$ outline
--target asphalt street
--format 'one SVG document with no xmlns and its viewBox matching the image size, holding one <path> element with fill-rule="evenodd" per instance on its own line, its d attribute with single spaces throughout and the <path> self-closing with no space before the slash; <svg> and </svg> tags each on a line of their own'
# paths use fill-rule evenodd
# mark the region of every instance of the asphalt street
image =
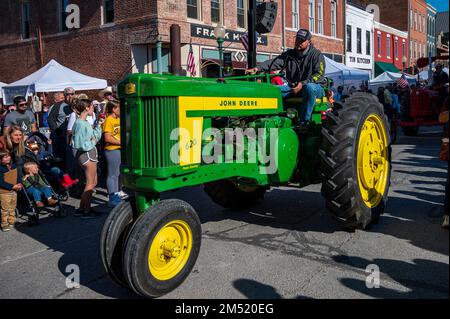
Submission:
<svg viewBox="0 0 450 319">
<path fill-rule="evenodd" d="M 439 127 L 422 130 L 417 138 L 401 136 L 393 149 L 393 168 L 388 206 L 379 223 L 367 231 L 345 232 L 324 208 L 319 184 L 300 189 L 286 187 L 274 188 L 267 193 L 264 201 L 249 210 L 236 212 L 226 210 L 214 204 L 204 193 L 202 187 L 194 187 L 164 194 L 164 198 L 179 198 L 187 201 L 195 208 L 201 218 L 203 235 L 201 251 L 193 272 L 180 287 L 163 298 L 389 298 L 449 298 L 449 233 L 440 226 L 442 219 L 433 216 L 441 210 L 444 198 L 444 187 L 447 170 L 446 164 L 437 159 L 440 143 Z M 99 250 L 99 237 L 108 211 L 104 189 L 99 189 L 94 203 L 105 213 L 96 220 L 82 220 L 72 216 L 77 201 L 72 199 L 65 203 L 68 213 L 67 218 L 44 217 L 38 227 L 30 227 L 21 219 L 16 228 L 6 233 L 0 233 L 0 298 L 137 298 L 132 292 L 116 285 L 109 279 L 102 266 Z M 380 288 L 366 288 L 367 265 L 376 265 L 380 271 Z M 66 287 L 66 277 L 71 271 L 72 264 L 80 268 L 80 288 Z"/>
</svg>

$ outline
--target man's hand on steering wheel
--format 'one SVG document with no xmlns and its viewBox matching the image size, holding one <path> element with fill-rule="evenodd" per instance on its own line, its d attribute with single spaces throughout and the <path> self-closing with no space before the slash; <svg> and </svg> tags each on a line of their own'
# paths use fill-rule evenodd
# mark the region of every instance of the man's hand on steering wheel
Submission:
<svg viewBox="0 0 450 319">
<path fill-rule="evenodd" d="M 252 75 L 256 74 L 259 70 L 256 66 L 255 68 L 247 69 L 245 72 L 245 74 L 249 74 Z"/>
</svg>

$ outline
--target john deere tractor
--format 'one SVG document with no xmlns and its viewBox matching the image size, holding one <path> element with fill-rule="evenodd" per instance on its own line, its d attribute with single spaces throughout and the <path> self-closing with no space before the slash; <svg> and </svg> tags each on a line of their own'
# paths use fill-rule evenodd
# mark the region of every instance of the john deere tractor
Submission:
<svg viewBox="0 0 450 319">
<path fill-rule="evenodd" d="M 330 101 L 325 97 L 316 101 L 311 121 L 306 125 L 298 120 L 300 98 L 282 99 L 280 88 L 270 84 L 270 75 L 265 75 L 223 79 L 191 78 L 169 75 L 131 74 L 118 87 L 121 104 L 122 173 L 124 185 L 135 194 L 111 211 L 105 223 L 101 238 L 101 254 L 106 271 L 116 283 L 129 288 L 141 296 L 158 297 L 175 289 L 186 279 L 194 266 L 201 247 L 201 224 L 196 212 L 190 204 L 178 199 L 159 200 L 161 193 L 192 185 L 202 185 L 212 201 L 226 208 L 235 209 L 248 208 L 264 198 L 265 192 L 274 186 L 302 187 L 321 182 L 326 208 L 348 228 L 365 228 L 378 219 L 385 209 L 390 179 L 390 144 L 387 120 L 377 98 L 368 94 L 356 93 L 341 103 Z M 241 137 L 236 136 L 226 137 L 237 131 L 246 133 Z"/>
</svg>

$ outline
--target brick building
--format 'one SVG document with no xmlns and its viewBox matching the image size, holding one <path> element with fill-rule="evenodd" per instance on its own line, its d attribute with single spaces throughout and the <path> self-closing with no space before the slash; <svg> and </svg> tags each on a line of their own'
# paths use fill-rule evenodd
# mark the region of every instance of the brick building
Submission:
<svg viewBox="0 0 450 319">
<path fill-rule="evenodd" d="M 408 60 L 407 65 L 412 66 L 418 58 L 427 56 L 427 22 L 427 5 L 425 0 L 358 0 L 359 3 L 369 6 L 366 10 L 377 9 L 370 5 L 376 5 L 379 9 L 379 22 L 398 30 L 408 33 L 409 43 Z"/>
<path fill-rule="evenodd" d="M 436 54 L 436 14 L 437 12 L 435 8 L 429 4 L 427 4 L 427 50 L 428 56 L 435 56 Z"/>
<path fill-rule="evenodd" d="M 218 68 L 217 64 L 218 56 L 217 44 L 212 31 L 217 24 L 223 24 L 228 32 L 224 45 L 226 50 L 232 53 L 233 67 L 242 71 L 246 65 L 246 53 L 239 39 L 247 27 L 247 1 L 240 0 L 46 0 L 1 0 L 0 5 L 0 57 L 0 81 L 10 83 L 31 73 L 53 59 L 66 66 L 84 74 L 107 79 L 109 84 L 114 84 L 129 72 L 145 72 L 152 73 L 157 71 L 156 47 L 162 45 L 162 71 L 170 71 L 169 32 L 170 24 L 178 24 L 181 29 L 182 55 L 182 64 L 186 64 L 190 43 L 192 43 L 198 75 L 209 76 L 217 75 Z M 308 27 L 314 32 L 314 44 L 332 59 L 342 62 L 344 50 L 343 37 L 343 0 L 294 0 L 290 1 L 277 1 L 279 5 L 276 22 L 273 31 L 259 38 L 257 61 L 262 61 L 282 52 L 283 48 L 292 47 L 297 27 Z M 78 5 L 80 12 L 80 28 L 67 30 L 65 22 L 66 14 L 63 9 L 70 4 Z"/>
<path fill-rule="evenodd" d="M 344 14 L 345 0 L 285 0 L 285 30 L 284 43 L 283 47 L 293 47 L 296 33 L 299 28 L 308 28 L 313 34 L 313 43 L 318 48 L 328 57 L 340 63 L 344 63 Z"/>
<path fill-rule="evenodd" d="M 386 71 L 397 72 L 405 69 L 408 55 L 408 34 L 376 21 L 374 23 L 374 47 L 375 69 L 375 77 Z"/>
</svg>

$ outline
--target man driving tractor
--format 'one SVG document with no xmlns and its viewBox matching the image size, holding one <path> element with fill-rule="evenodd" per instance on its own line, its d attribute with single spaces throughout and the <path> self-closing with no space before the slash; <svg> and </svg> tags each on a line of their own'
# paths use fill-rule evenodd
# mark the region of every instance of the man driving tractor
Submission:
<svg viewBox="0 0 450 319">
<path fill-rule="evenodd" d="M 248 69 L 246 73 L 253 74 L 259 71 L 268 72 L 276 70 L 285 69 L 286 77 L 290 84 L 281 86 L 283 98 L 294 96 L 299 96 L 303 98 L 303 102 L 299 109 L 300 116 L 299 117 L 301 123 L 307 123 L 311 118 L 316 99 L 324 97 L 324 91 L 321 85 L 325 85 L 327 82 L 324 76 L 325 72 L 325 62 L 323 54 L 311 44 L 311 40 L 312 36 L 310 31 L 306 29 L 300 29 L 296 34 L 295 48 L 285 52 L 273 59 L 265 61 L 254 68 Z"/>
</svg>

